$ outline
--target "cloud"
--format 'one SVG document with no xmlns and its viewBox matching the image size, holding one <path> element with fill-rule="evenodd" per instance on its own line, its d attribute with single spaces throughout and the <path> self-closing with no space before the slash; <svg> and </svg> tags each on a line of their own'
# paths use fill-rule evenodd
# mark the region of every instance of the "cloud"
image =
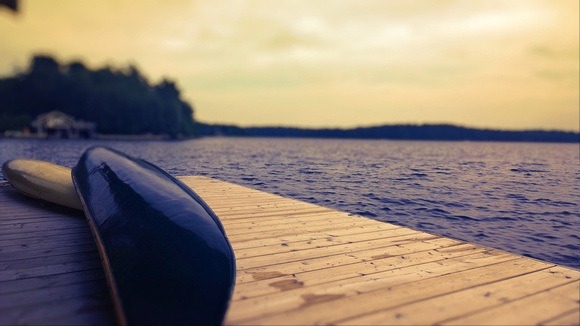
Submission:
<svg viewBox="0 0 580 326">
<path fill-rule="evenodd" d="M 107 63 L 119 66 L 134 62 L 153 80 L 166 76 L 178 80 L 186 98 L 196 102 L 198 116 L 208 120 L 235 123 L 251 117 L 258 124 L 275 121 L 313 125 L 347 125 L 386 122 L 446 120 L 457 123 L 511 124 L 522 127 L 526 107 L 533 107 L 534 118 L 524 123 L 531 126 L 544 120 L 567 129 L 577 129 L 578 100 L 578 0 L 499 0 L 439 1 L 417 0 L 393 1 L 377 0 L 213 1 L 160 1 L 106 0 L 93 2 L 62 0 L 48 2 L 32 0 L 25 3 L 17 18 L 0 13 L 0 75 L 12 72 L 13 66 L 24 66 L 33 52 L 53 53 L 63 60 L 82 59 L 94 67 Z M 555 112 L 568 118 L 548 119 Z M 308 110 L 308 114 L 296 115 L 300 108 Z"/>
</svg>

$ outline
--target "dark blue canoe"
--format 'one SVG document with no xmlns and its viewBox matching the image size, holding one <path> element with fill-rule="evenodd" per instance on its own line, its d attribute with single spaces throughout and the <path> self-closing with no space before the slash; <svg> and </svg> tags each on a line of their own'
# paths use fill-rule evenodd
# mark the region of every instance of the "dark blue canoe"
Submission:
<svg viewBox="0 0 580 326">
<path fill-rule="evenodd" d="M 188 187 L 161 169 L 148 162 L 130 157 L 117 151 L 101 147 L 92 147 L 84 153 L 71 174 L 102 258 L 120 323 L 125 324 L 198 324 L 215 325 L 223 322 L 235 281 L 235 256 L 219 219 L 202 199 Z"/>
</svg>

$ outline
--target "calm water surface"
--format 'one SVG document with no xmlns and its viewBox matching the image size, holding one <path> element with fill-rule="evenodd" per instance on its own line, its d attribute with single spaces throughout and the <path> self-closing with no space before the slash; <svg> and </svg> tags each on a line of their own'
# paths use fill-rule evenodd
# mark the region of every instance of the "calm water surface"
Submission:
<svg viewBox="0 0 580 326">
<path fill-rule="evenodd" d="M 318 204 L 412 228 L 505 250 L 580 269 L 580 150 L 578 144 L 486 143 L 468 142 L 408 142 L 373 140 L 271 139 L 259 138 L 206 138 L 180 142 L 140 142 L 61 140 L 0 140 L 0 163 L 13 158 L 33 158 L 46 160 L 73 167 L 84 149 L 93 145 L 105 145 L 145 159 L 160 166 L 175 175 L 203 175 Z"/>
</svg>

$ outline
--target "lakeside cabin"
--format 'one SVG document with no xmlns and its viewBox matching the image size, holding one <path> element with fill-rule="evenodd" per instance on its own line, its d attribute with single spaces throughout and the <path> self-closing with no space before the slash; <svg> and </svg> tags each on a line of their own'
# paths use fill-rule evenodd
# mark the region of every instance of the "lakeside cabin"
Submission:
<svg viewBox="0 0 580 326">
<path fill-rule="evenodd" d="M 96 134 L 96 123 L 79 120 L 77 120 L 73 117 L 62 112 L 54 110 L 38 116 L 30 123 L 36 133 L 36 137 L 41 138 L 93 138 Z"/>
</svg>

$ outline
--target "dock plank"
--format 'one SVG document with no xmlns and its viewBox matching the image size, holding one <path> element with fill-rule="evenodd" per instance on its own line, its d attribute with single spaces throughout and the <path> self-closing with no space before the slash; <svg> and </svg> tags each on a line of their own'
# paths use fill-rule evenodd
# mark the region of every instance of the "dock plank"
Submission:
<svg viewBox="0 0 580 326">
<path fill-rule="evenodd" d="M 449 265 L 447 270 L 444 266 L 439 273 L 435 271 L 438 267 L 432 264 L 427 265 L 422 269 L 414 271 L 408 270 L 405 274 L 400 274 L 395 271 L 383 274 L 381 278 L 370 278 L 364 281 L 359 280 L 345 284 L 341 287 L 322 287 L 293 299 L 291 305 L 288 300 L 272 302 L 267 300 L 268 312 L 259 318 L 252 317 L 233 322 L 239 324 L 284 324 L 291 320 L 295 323 L 322 324 L 340 323 L 350 318 L 364 314 L 372 313 L 386 308 L 409 303 L 457 291 L 461 289 L 494 282 L 526 274 L 538 270 L 537 262 L 521 258 L 505 258 L 499 259 L 494 256 L 491 260 L 487 260 L 477 267 L 462 269 L 460 264 Z M 481 319 L 479 324 L 486 324 Z"/>
<path fill-rule="evenodd" d="M 187 176 L 180 178 L 206 201 L 221 219 L 236 254 L 238 272 L 232 301 L 225 324 L 275 325 L 334 324 L 563 324 L 578 325 L 580 271 L 573 269 L 369 219 L 206 177 Z M 22 196 L 8 186 L 0 184 L 0 324 L 113 324 L 114 317 L 105 279 L 93 239 L 81 213 Z"/>
<path fill-rule="evenodd" d="M 277 216 L 265 212 L 268 207 L 253 206 L 245 204 L 229 211 L 233 214 L 231 220 L 227 207 L 240 204 L 237 200 L 229 201 L 227 192 L 246 191 L 244 187 L 233 185 L 223 186 L 228 190 L 214 190 L 215 180 L 205 180 L 195 184 L 195 189 L 214 209 L 223 220 L 227 232 L 233 231 L 231 238 L 238 261 L 238 277 L 234 297 L 227 319 L 229 324 L 302 324 L 347 322 L 348 318 L 336 319 L 335 311 L 344 309 L 355 315 L 359 313 L 357 306 L 366 304 L 364 282 L 353 281 L 364 279 L 381 260 L 390 260 L 391 269 L 398 272 L 382 276 L 377 272 L 375 277 L 391 282 L 395 276 L 401 283 L 396 285 L 415 295 L 406 297 L 410 303 L 418 306 L 418 311 L 422 310 L 423 295 L 429 295 L 428 290 L 431 285 L 444 284 L 436 287 L 445 293 L 451 288 L 453 293 L 464 291 L 477 284 L 461 275 L 466 269 L 474 279 L 481 274 L 490 276 L 482 280 L 482 284 L 493 284 L 498 283 L 498 287 L 507 286 L 506 291 L 515 284 L 504 281 L 545 270 L 553 265 L 499 251 L 450 240 L 448 253 L 429 251 L 428 241 L 413 243 L 406 253 L 384 252 L 384 246 L 378 245 L 374 247 L 363 238 L 372 239 L 371 233 L 363 232 L 378 222 L 370 220 L 357 224 L 359 218 L 345 214 L 340 217 L 354 222 L 343 229 L 337 224 L 336 233 L 321 227 L 325 222 L 308 221 L 308 216 L 283 216 L 289 212 L 282 209 Z M 335 243 L 317 248 L 325 237 L 339 235 L 346 238 L 358 232 L 363 236 L 359 239 L 369 247 L 365 250 L 355 250 L 361 244 L 348 246 L 336 238 Z M 238 237 L 241 227 L 250 230 L 263 230 L 258 239 Z M 333 291 L 343 290 L 352 286 L 352 298 L 360 304 L 352 306 L 346 296 L 338 298 Z M 429 286 L 420 287 L 422 278 L 444 273 L 448 271 L 444 278 L 432 281 Z M 291 226 L 298 233 L 294 235 L 280 233 L 274 228 L 287 228 Z M 460 296 L 453 302 L 454 295 L 445 304 L 452 308 L 466 299 Z M 284 207 L 292 207 L 293 200 L 279 197 L 278 203 Z M 405 259 L 412 262 L 409 269 L 416 271 L 404 277 Z M 572 273 L 573 280 L 569 281 L 578 283 L 578 271 L 563 268 Z M 457 288 L 445 286 L 446 282 L 457 282 L 463 280 Z M 333 317 L 327 320 L 319 318 L 321 310 Z M 561 282 L 561 278 L 554 277 L 549 273 L 543 273 L 556 282 Z M 561 308 L 562 319 L 568 318 L 566 307 Z M 375 292 L 379 282 L 373 281 L 370 294 Z M 338 306 L 331 308 L 325 307 L 325 302 L 333 302 Z M 427 319 L 426 323 L 437 323 L 437 319 Z M 237 219 L 237 227 L 227 222 Z M 309 203 L 304 206 L 295 206 L 307 211 Z M 308 234 L 308 241 L 301 238 L 301 234 Z M 264 257 L 246 261 L 245 257 Z M 375 323 L 386 323 L 379 318 Z M 480 319 L 479 324 L 485 324 L 485 319 Z M 457 256 L 454 263 L 454 245 Z M 466 312 L 455 311 L 456 316 Z M 270 200 L 266 205 L 275 206 Z M 391 224 L 381 223 L 388 228 Z M 307 255 L 297 252 L 308 251 Z M 241 196 L 249 201 L 251 197 Z M 438 300 L 434 299 L 424 307 Z M 424 293 L 415 291 L 422 288 Z M 295 301 L 295 306 L 287 305 Z M 442 294 L 429 294 L 436 297 Z M 293 223 L 294 218 L 301 220 Z M 288 314 L 288 307 L 293 307 Z M 384 305 L 379 301 L 378 307 Z M 295 225 L 302 222 L 301 227 Z M 311 308 L 304 305 L 312 304 Z"/>
<path fill-rule="evenodd" d="M 374 313 L 342 321 L 346 324 L 359 325 L 369 325 L 381 323 L 386 323 L 394 325 L 421 325 L 430 323 L 445 324 L 451 321 L 451 316 L 457 316 L 458 309 L 466 316 L 488 309 L 505 305 L 507 303 L 572 282 L 567 276 L 567 271 L 557 267 L 538 271 L 523 276 L 474 287 L 413 303 L 379 311 Z M 506 316 L 501 316 L 503 322 L 507 321 Z M 461 321 L 461 317 L 455 319 Z"/>
<path fill-rule="evenodd" d="M 554 317 L 549 318 L 539 323 L 539 325 L 544 325 L 565 326 L 578 325 L 580 318 L 580 310 L 575 308 L 574 308 L 566 312 L 560 314 Z"/>
<path fill-rule="evenodd" d="M 91 233 L 82 213 L 20 195 L 12 188 L 0 183 L 0 324 L 5 325 L 38 324 L 114 324 L 113 309 L 100 259 Z M 90 313 L 90 320 L 86 318 Z"/>
<path fill-rule="evenodd" d="M 453 319 L 449 321 L 445 321 L 445 324 L 454 325 L 472 325 L 477 323 L 481 320 L 486 320 L 493 324 L 512 324 L 516 323 L 527 324 L 533 323 L 540 319 L 545 318 L 549 319 L 560 316 L 558 310 L 562 307 L 567 307 L 572 308 L 578 304 L 577 296 L 580 292 L 580 288 L 578 282 L 568 282 L 568 283 L 549 289 L 544 290 L 522 298 L 518 300 L 511 301 L 498 306 L 460 318 Z M 514 315 L 512 311 L 518 311 L 521 316 Z"/>
</svg>

